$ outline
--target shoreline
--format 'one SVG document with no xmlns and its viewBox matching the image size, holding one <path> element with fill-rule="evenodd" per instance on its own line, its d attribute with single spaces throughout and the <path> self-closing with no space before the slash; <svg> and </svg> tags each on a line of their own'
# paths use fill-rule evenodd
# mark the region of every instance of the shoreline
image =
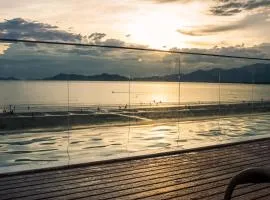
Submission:
<svg viewBox="0 0 270 200">
<path fill-rule="evenodd" d="M 14 79 L 0 79 L 0 82 L 47 82 L 65 82 L 68 80 L 68 81 L 79 82 L 127 82 L 128 84 L 129 80 L 126 76 L 125 80 L 118 79 L 120 80 L 102 80 L 104 79 L 98 80 L 93 80 L 75 79 L 23 79 L 12 77 L 10 77 Z M 254 83 L 250 80 L 251 81 L 244 81 L 240 82 L 236 81 L 229 81 L 221 80 L 220 82 L 217 80 L 181 80 L 180 82 L 182 83 L 201 83 L 214 84 L 218 83 L 223 84 L 244 84 L 253 85 L 251 84 L 260 85 L 270 85 L 270 82 L 268 81 L 258 81 Z M 153 79 L 135 78 L 131 80 L 133 81 L 131 82 L 138 82 L 136 83 L 142 82 L 146 82 L 151 83 L 149 82 L 156 83 L 179 83 L 179 82 L 178 80 L 174 80 L 160 79 L 161 80 Z"/>
<path fill-rule="evenodd" d="M 176 119 L 182 121 L 186 119 L 210 117 L 223 117 L 233 115 L 263 113 L 270 112 L 270 102 L 257 102 L 253 103 L 247 102 L 249 103 L 219 104 L 210 104 L 185 106 L 155 107 L 149 107 L 125 109 L 125 110 L 114 109 L 104 112 L 101 110 L 96 112 L 90 111 L 76 111 L 66 112 L 68 111 L 26 113 L 18 113 L 10 114 L 8 113 L 0 114 L 0 133 L 6 131 L 19 131 L 45 129 L 58 129 L 64 130 L 95 126 L 106 125 L 110 126 L 111 125 L 121 124 L 126 125 L 127 123 L 132 124 L 148 124 L 154 121 L 163 121 Z"/>
</svg>

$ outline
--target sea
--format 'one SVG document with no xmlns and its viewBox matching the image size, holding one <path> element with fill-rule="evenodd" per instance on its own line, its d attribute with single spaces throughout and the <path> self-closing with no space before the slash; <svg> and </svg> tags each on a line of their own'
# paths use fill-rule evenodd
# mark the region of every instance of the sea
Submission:
<svg viewBox="0 0 270 200">
<path fill-rule="evenodd" d="M 270 101 L 270 85 L 242 84 L 229 84 L 207 83 L 196 83 L 154 82 L 104 82 L 68 81 L 0 81 L 0 113 L 4 108 L 8 109 L 10 105 L 17 107 L 18 112 L 28 111 L 28 105 L 31 109 L 52 109 L 53 112 L 57 109 L 67 109 L 67 106 L 78 108 L 87 108 L 101 106 L 106 107 L 115 107 L 124 106 L 131 103 L 131 106 L 162 106 L 174 104 L 195 104 L 206 103 L 229 102 Z"/>
</svg>

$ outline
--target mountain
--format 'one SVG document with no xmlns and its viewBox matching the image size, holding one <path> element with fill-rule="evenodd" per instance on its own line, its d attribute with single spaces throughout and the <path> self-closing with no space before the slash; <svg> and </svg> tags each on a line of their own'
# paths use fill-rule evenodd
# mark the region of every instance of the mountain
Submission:
<svg viewBox="0 0 270 200">
<path fill-rule="evenodd" d="M 180 78 L 182 82 L 211 82 L 215 83 L 219 81 L 225 83 L 252 83 L 253 81 L 256 83 L 270 83 L 270 64 L 255 64 L 238 68 L 224 69 L 215 68 L 210 70 L 199 70 L 186 74 L 181 74 Z M 136 78 L 133 80 L 146 81 L 178 81 L 178 74 L 172 74 L 170 75 L 160 76 L 156 76 L 140 78 Z"/>
<path fill-rule="evenodd" d="M 252 83 L 254 80 L 254 83 L 265 83 L 270 84 L 270 64 L 262 64 L 259 63 L 251 65 L 245 66 L 238 68 L 224 69 L 216 68 L 208 70 L 199 70 L 186 74 L 181 74 L 180 78 L 182 82 L 211 82 L 215 83 L 219 82 L 226 83 Z M 130 79 L 127 77 L 116 74 L 110 74 L 104 73 L 97 75 L 92 75 L 88 76 L 75 74 L 67 74 L 61 73 L 52 77 L 48 77 L 41 80 L 57 80 L 61 81 L 66 80 L 94 81 L 127 81 Z M 137 77 L 131 79 L 134 81 L 155 81 L 178 82 L 178 74 L 170 74 L 168 75 L 161 76 L 141 77 Z M 20 80 L 14 77 L 2 78 L 0 77 L 0 80 Z"/>
<path fill-rule="evenodd" d="M 253 65 L 245 66 L 240 68 L 224 69 L 217 69 L 217 68 L 205 71 L 203 70 L 194 71 L 194 72 L 184 75 L 182 80 L 185 81 L 189 81 L 194 82 L 192 81 L 201 82 L 219 82 L 219 74 L 220 76 L 220 82 L 231 83 L 252 83 L 253 81 L 256 83 L 270 83 L 270 64 L 255 64 Z"/>
<path fill-rule="evenodd" d="M 4 81 L 12 80 L 10 81 L 18 80 L 19 80 L 19 79 L 12 77 L 0 77 L 0 80 L 6 80 Z"/>
<path fill-rule="evenodd" d="M 94 75 L 88 76 L 73 74 L 65 74 L 61 73 L 57 75 L 52 77 L 45 78 L 44 80 L 72 80 L 89 81 L 126 81 L 129 79 L 126 77 L 115 74 L 111 74 L 103 73 L 99 75 Z"/>
</svg>

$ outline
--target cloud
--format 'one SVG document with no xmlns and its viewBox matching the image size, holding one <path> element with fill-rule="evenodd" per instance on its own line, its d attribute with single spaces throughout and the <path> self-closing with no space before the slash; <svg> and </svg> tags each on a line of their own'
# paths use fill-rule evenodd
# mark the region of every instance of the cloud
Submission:
<svg viewBox="0 0 270 200">
<path fill-rule="evenodd" d="M 177 32 L 178 32 L 185 35 L 194 36 L 202 36 L 211 34 L 216 33 L 228 31 L 234 30 L 247 27 L 247 24 L 245 23 L 236 23 L 232 24 L 224 25 L 217 26 L 211 25 L 200 27 L 195 28 L 190 30 L 178 29 Z"/>
<path fill-rule="evenodd" d="M 203 70 L 216 68 L 220 68 L 224 69 L 233 68 L 254 64 L 261 61 L 241 59 L 226 58 L 206 56 L 182 54 L 180 55 L 182 63 L 181 63 L 183 73 L 191 72 L 197 70 Z M 245 47 L 244 45 L 240 45 L 227 47 L 214 47 L 210 49 L 204 49 L 190 48 L 180 49 L 174 48 L 174 50 L 189 52 L 205 53 L 212 54 L 219 54 L 235 56 L 259 57 L 262 58 L 270 58 L 270 43 L 263 44 L 251 47 Z M 179 58 L 179 54 L 178 56 L 171 54 L 169 54 L 163 57 L 163 62 L 169 65 L 175 65 Z"/>
<path fill-rule="evenodd" d="M 89 38 L 87 39 L 93 39 L 94 41 L 98 41 L 105 37 L 107 35 L 104 33 L 99 33 L 95 32 L 97 33 L 93 33 L 87 37 Z"/>
<path fill-rule="evenodd" d="M 183 3 L 187 3 L 195 0 L 151 0 L 157 3 L 172 3 L 176 2 Z"/>
<path fill-rule="evenodd" d="M 238 30 L 242 30 L 246 28 L 254 28 L 261 25 L 265 26 L 269 25 L 268 16 L 267 14 L 263 13 L 259 13 L 257 14 L 249 15 L 247 16 L 243 19 L 239 21 L 231 23 L 232 24 L 218 25 L 207 25 L 199 27 L 195 27 L 191 29 L 178 29 L 177 32 L 178 32 L 185 35 L 194 36 L 202 36 L 214 34 L 222 32 Z"/>
<path fill-rule="evenodd" d="M 157 59 L 157 57 L 152 53 L 136 51 L 125 51 L 121 50 L 109 51 L 107 48 L 105 52 L 103 48 L 72 48 L 68 49 L 63 46 L 58 49 L 46 49 L 46 45 L 39 45 L 38 51 L 32 47 L 26 46 L 21 43 L 16 43 L 7 50 L 4 55 L 0 55 L 0 66 L 1 76 L 12 76 L 20 78 L 42 78 L 55 75 L 59 73 L 72 73 L 89 75 L 93 74 L 108 73 L 115 73 L 123 75 L 141 76 L 145 74 L 151 74 L 155 71 L 162 74 L 166 73 L 166 64 Z M 41 47 L 42 46 L 45 51 L 40 51 Z"/>
<path fill-rule="evenodd" d="M 35 21 L 27 20 L 20 18 L 13 18 L 15 19 L 6 20 L 0 23 L 0 37 L 2 38 L 21 39 L 25 39 L 47 41 L 57 41 L 66 42 L 85 43 L 90 44 L 107 45 L 124 46 L 127 44 L 120 40 L 109 38 L 105 40 L 106 34 L 104 33 L 100 33 L 96 32 L 89 35 L 83 35 L 71 33 L 63 30 L 60 30 L 59 27 Z M 82 48 L 83 47 L 71 46 L 47 45 L 23 43 L 27 52 L 30 50 L 47 54 L 51 54 L 64 53 L 66 54 L 71 53 L 79 55 L 91 56 L 104 55 L 111 51 L 117 51 L 114 49 Z M 0 55 L 5 52 L 9 48 L 7 47 L 15 44 L 5 45 L 8 46 L 4 49 L 2 44 L 0 50 Z M 18 51 L 23 49 L 22 45 Z"/>
<path fill-rule="evenodd" d="M 118 49 L 71 46 L 42 44 L 14 43 L 7 44 L 3 43 L 0 45 L 7 48 L 1 48 L 0 61 L 0 66 L 1 76 L 15 76 L 21 78 L 41 78 L 63 72 L 87 74 L 100 73 L 106 72 L 109 73 L 118 72 L 121 74 L 130 74 L 132 70 L 132 74 L 140 74 L 141 70 L 136 66 L 140 58 L 148 54 L 144 52 L 132 51 L 125 51 Z M 106 35 L 105 33 L 97 33 L 97 32 L 84 36 L 71 33 L 61 30 L 56 26 L 51 25 L 19 18 L 14 18 L 16 19 L 6 20 L 0 23 L 0 29 L 1 37 L 8 38 L 53 41 L 64 41 L 93 44 L 137 47 L 148 47 L 144 45 L 132 44 L 128 44 L 121 40 L 111 38 L 105 39 Z M 151 72 L 154 70 L 149 66 L 153 65 L 158 66 L 158 63 L 153 62 L 154 57 L 152 56 L 145 60 L 145 64 L 147 61 L 150 65 L 143 71 L 147 72 Z"/>
<path fill-rule="evenodd" d="M 213 15 L 224 16 L 229 16 L 234 15 L 241 12 L 246 11 L 262 8 L 269 8 L 270 6 L 270 1 L 268 0 L 228 0 L 224 1 L 219 1 L 218 5 L 211 7 L 210 11 Z"/>
<path fill-rule="evenodd" d="M 47 24 L 34 21 L 28 21 L 24 19 L 20 18 L 15 18 L 10 20 L 6 20 L 2 22 L 0 22 L 0 37 L 4 38 L 21 39 L 28 39 L 58 41 L 65 41 L 74 42 L 79 41 L 82 39 L 82 35 L 70 33 L 62 30 L 59 30 L 57 26 L 55 26 Z"/>
<path fill-rule="evenodd" d="M 107 73 L 136 76 L 143 76 L 160 75 L 176 73 L 177 69 L 176 65 L 179 55 L 167 53 L 155 53 L 151 52 L 118 50 L 114 51 L 102 51 L 102 49 L 92 48 L 73 48 L 67 49 L 62 46 L 58 49 L 54 49 L 54 52 L 46 51 L 41 52 L 36 50 L 31 47 L 18 43 L 13 45 L 10 49 L 6 51 L 4 55 L 0 55 L 0 66 L 1 76 L 7 77 L 12 76 L 20 78 L 42 78 L 55 75 L 59 73 L 72 73 L 88 75 L 94 74 Z M 241 59 L 233 59 L 205 56 L 181 54 L 182 66 L 182 71 L 185 73 L 200 69 L 223 68 L 228 68 L 239 67 L 251 64 L 258 62 Z M 265 58 L 270 56 L 270 44 L 263 44 L 251 47 L 246 47 L 243 45 L 227 47 L 214 47 L 210 49 L 201 49 L 191 48 L 179 49 L 175 48 L 175 50 L 203 53 L 223 54 L 237 56 L 248 56 Z"/>
<path fill-rule="evenodd" d="M 102 45 L 119 46 L 124 46 L 125 44 L 126 43 L 122 41 L 117 39 L 108 39 L 106 40 L 103 42 L 102 41 Z"/>
</svg>

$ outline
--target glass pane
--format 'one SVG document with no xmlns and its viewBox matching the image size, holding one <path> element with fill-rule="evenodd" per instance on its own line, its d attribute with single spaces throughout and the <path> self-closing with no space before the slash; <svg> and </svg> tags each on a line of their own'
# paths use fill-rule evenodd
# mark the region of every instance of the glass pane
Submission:
<svg viewBox="0 0 270 200">
<path fill-rule="evenodd" d="M 269 136 L 269 116 L 270 87 L 266 80 L 261 78 L 267 71 L 268 63 L 238 59 L 175 53 L 106 48 L 40 44 L 13 43 L 8 45 L 10 50 L 0 55 L 1 70 L 0 93 L 0 143 L 1 157 L 0 166 L 2 171 L 13 170 L 16 165 L 16 170 L 86 162 L 142 154 L 184 149 Z"/>
</svg>

